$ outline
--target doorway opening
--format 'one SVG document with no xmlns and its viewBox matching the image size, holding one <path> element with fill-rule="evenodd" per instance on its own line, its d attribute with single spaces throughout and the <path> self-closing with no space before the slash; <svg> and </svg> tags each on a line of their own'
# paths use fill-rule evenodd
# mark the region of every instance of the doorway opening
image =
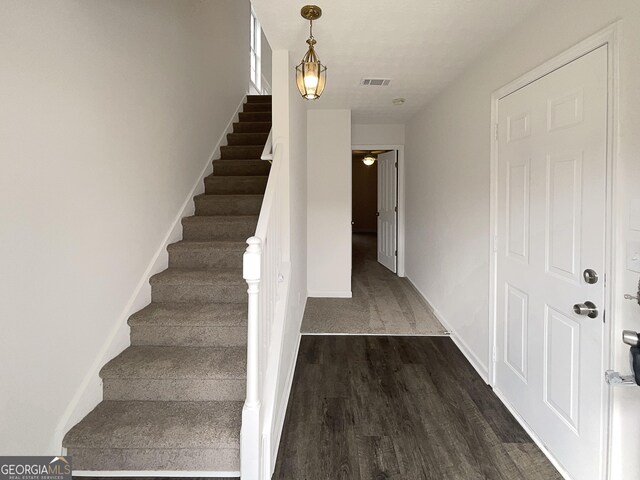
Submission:
<svg viewBox="0 0 640 480">
<path fill-rule="evenodd" d="M 352 154 L 352 200 L 353 266 L 366 260 L 375 260 L 395 274 L 398 273 L 398 149 L 353 149 Z"/>
</svg>

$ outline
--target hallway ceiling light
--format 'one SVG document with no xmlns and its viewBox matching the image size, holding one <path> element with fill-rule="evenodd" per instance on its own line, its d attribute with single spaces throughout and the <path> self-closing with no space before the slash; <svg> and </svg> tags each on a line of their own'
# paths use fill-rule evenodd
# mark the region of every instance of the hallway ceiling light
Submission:
<svg viewBox="0 0 640 480">
<path fill-rule="evenodd" d="M 312 25 L 313 21 L 321 17 L 322 13 L 321 8 L 315 5 L 306 5 L 301 10 L 301 16 L 310 21 L 310 36 L 306 42 L 309 46 L 308 50 L 301 62 L 296 68 L 296 78 L 297 86 L 303 98 L 310 100 L 314 100 L 320 97 L 324 90 L 326 81 L 326 66 L 322 65 L 315 52 L 314 46 L 317 43 L 312 34 Z"/>
<path fill-rule="evenodd" d="M 398 98 L 394 98 L 392 101 L 393 104 L 396 105 L 403 105 L 405 102 L 406 101 L 405 98 L 400 97 Z"/>
<path fill-rule="evenodd" d="M 374 156 L 369 154 L 364 157 L 362 161 L 366 166 L 370 166 L 373 165 L 376 159 Z"/>
</svg>

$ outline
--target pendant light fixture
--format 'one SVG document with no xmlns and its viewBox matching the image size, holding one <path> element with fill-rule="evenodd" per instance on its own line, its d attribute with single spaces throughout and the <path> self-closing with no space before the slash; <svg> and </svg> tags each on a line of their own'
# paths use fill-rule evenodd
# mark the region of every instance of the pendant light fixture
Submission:
<svg viewBox="0 0 640 480">
<path fill-rule="evenodd" d="M 373 165 L 375 161 L 376 160 L 374 156 L 370 154 L 368 154 L 363 158 L 362 162 L 363 160 L 364 165 L 369 166 Z"/>
<path fill-rule="evenodd" d="M 303 98 L 310 100 L 314 100 L 320 97 L 324 90 L 326 81 L 326 66 L 322 65 L 316 54 L 314 47 L 317 42 L 313 36 L 312 31 L 312 27 L 313 21 L 321 17 L 322 13 L 321 8 L 315 5 L 306 5 L 301 10 L 301 16 L 310 21 L 310 36 L 306 42 L 309 46 L 308 50 L 300 63 L 296 68 L 296 78 L 297 86 Z"/>
</svg>

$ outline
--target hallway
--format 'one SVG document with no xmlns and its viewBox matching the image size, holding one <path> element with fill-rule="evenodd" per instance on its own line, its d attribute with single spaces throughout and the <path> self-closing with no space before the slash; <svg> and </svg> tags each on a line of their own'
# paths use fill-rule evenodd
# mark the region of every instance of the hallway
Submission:
<svg viewBox="0 0 640 480">
<path fill-rule="evenodd" d="M 303 336 L 273 480 L 361 479 L 366 480 L 561 480 L 560 476 L 487 385 L 483 382 L 450 339 L 441 337 Z"/>
<path fill-rule="evenodd" d="M 353 234 L 353 256 L 352 285 L 353 299 L 333 298 L 309 298 L 307 304 L 301 329 L 302 334 L 372 334 L 395 335 L 445 335 L 445 329 L 435 317 L 418 293 L 406 278 L 400 278 L 377 262 L 376 253 L 376 234 Z"/>
</svg>

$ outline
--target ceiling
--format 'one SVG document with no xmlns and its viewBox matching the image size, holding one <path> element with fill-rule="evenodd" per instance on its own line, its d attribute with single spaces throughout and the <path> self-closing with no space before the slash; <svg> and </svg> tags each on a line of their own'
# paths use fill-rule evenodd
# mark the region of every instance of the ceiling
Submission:
<svg viewBox="0 0 640 480">
<path fill-rule="evenodd" d="M 318 42 L 316 50 L 322 62 L 327 65 L 327 87 L 321 98 L 313 102 L 312 108 L 351 108 L 354 123 L 404 123 L 450 82 L 463 73 L 485 50 L 516 26 L 544 0 L 369 0 L 316 0 L 323 11 L 322 17 L 314 23 L 314 36 Z M 309 24 L 298 14 L 305 1 L 279 0 L 251 0 L 273 50 L 284 49 L 292 51 L 295 58 L 304 56 Z M 390 85 L 385 87 L 364 87 L 359 85 L 361 78 L 392 78 Z M 395 106 L 391 100 L 397 97 L 406 97 L 405 105 Z"/>
</svg>

